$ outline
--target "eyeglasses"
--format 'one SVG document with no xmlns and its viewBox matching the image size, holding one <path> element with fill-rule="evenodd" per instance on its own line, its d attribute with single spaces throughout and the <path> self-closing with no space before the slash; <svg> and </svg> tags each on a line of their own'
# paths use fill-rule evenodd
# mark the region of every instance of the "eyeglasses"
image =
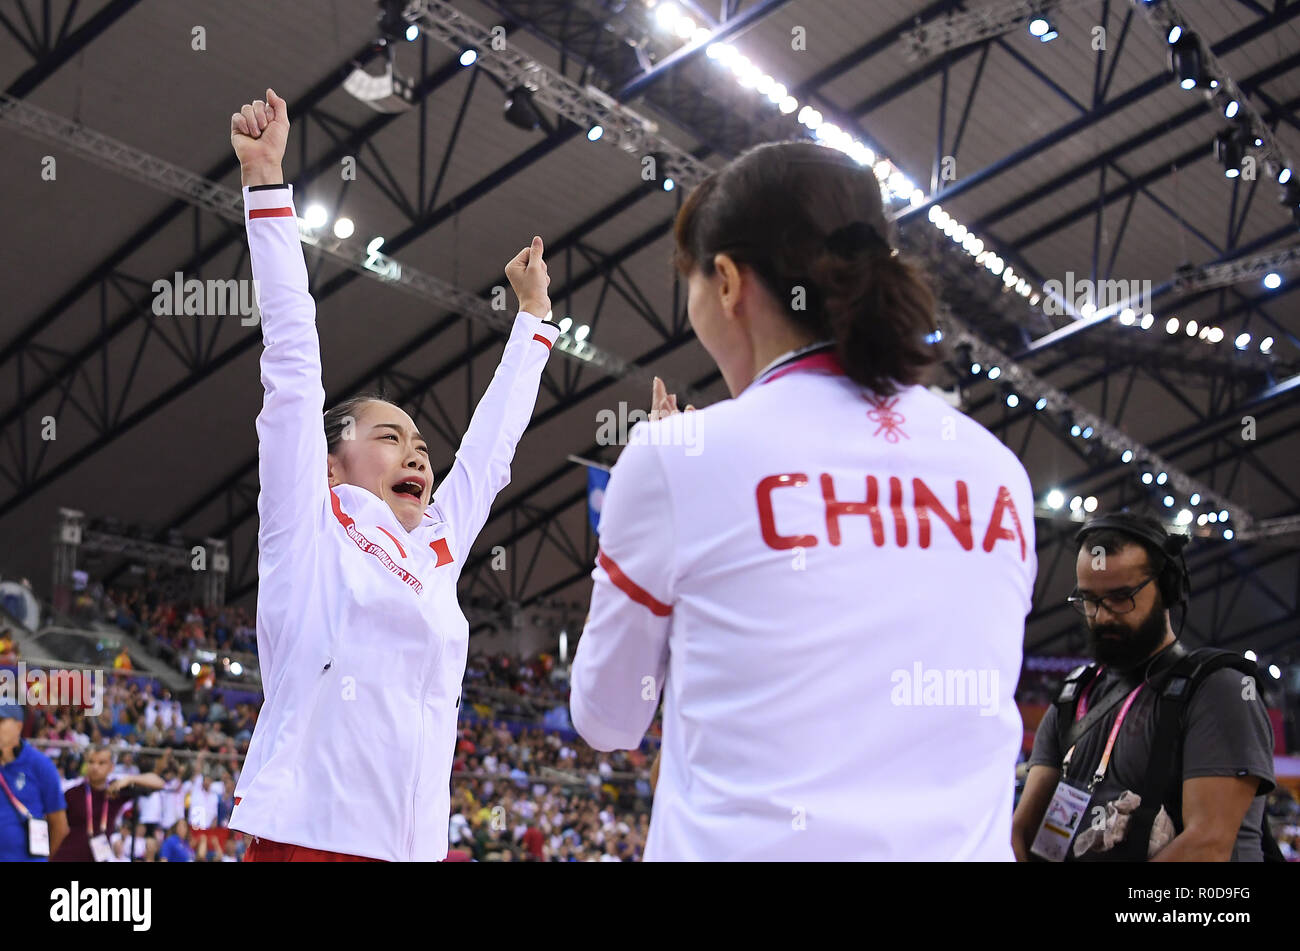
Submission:
<svg viewBox="0 0 1300 951">
<path fill-rule="evenodd" d="M 1151 576 L 1139 585 L 1124 592 L 1114 593 L 1099 597 L 1081 595 L 1076 588 L 1066 600 L 1078 612 L 1089 618 L 1095 618 L 1103 602 L 1109 612 L 1116 615 L 1129 613 L 1135 609 L 1135 598 L 1139 591 L 1154 580 L 1156 576 Z"/>
</svg>

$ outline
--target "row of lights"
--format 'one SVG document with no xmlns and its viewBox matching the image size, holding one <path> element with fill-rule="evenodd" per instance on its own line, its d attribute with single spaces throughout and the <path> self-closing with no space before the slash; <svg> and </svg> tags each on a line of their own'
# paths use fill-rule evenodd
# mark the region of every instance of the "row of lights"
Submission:
<svg viewBox="0 0 1300 951">
<path fill-rule="evenodd" d="M 1188 500 L 1188 506 L 1180 510 L 1174 520 L 1178 526 L 1188 526 L 1194 521 L 1203 527 L 1209 524 L 1223 525 L 1222 536 L 1224 540 L 1232 540 L 1235 532 L 1226 526 L 1230 518 L 1228 509 L 1197 514 L 1192 510 L 1201 506 L 1202 500 L 1199 493 L 1193 493 Z M 1066 410 L 1061 413 L 1062 420 L 1072 438 L 1090 441 L 1096 434 L 1092 426 L 1076 422 L 1071 411 Z M 971 376 L 986 376 L 991 382 L 1002 378 L 1002 369 L 996 364 L 986 367 L 977 360 L 969 363 Z M 1095 496 L 1076 496 L 1069 500 L 1069 511 L 1091 513 L 1097 509 L 1098 501 Z M 1167 472 L 1144 469 L 1140 481 L 1147 487 L 1164 487 L 1169 479 Z M 1066 505 L 1065 493 L 1058 489 L 1051 489 L 1046 496 L 1046 504 L 1049 509 L 1057 511 Z M 1023 401 L 1010 385 L 1002 383 L 1005 405 L 1013 409 L 1019 407 Z M 1133 463 L 1136 457 L 1134 451 L 1126 448 L 1120 454 L 1120 463 L 1127 465 Z M 1047 410 L 1050 404 L 1047 397 L 1041 396 L 1034 403 L 1034 409 L 1039 412 Z M 1174 495 L 1166 493 L 1161 500 L 1165 508 L 1172 508 L 1178 503 Z M 958 346 L 959 360 L 963 351 L 968 352 L 968 346 Z M 1098 443 L 1093 451 L 1100 451 L 1102 446 Z"/>
<path fill-rule="evenodd" d="M 742 87 L 754 89 L 787 115 L 798 110 L 797 121 L 807 127 L 820 142 L 850 155 L 862 165 L 871 165 L 886 199 L 909 200 L 913 206 L 923 203 L 926 194 L 887 158 L 877 156 L 871 148 L 834 123 L 826 122 L 821 112 L 809 105 L 801 106 L 786 88 L 727 42 L 709 44 L 705 55 L 731 71 Z M 1043 296 L 986 243 L 936 203 L 928 210 L 929 220 L 996 277 L 1000 277 L 1005 287 L 1019 294 L 1037 307 Z M 699 27 L 672 2 L 658 3 L 654 19 L 659 28 L 697 44 L 711 35 L 705 27 Z M 1058 35 L 1047 20 L 1038 17 L 1030 22 L 1030 33 L 1046 43 Z M 1150 329 L 1156 318 L 1150 313 L 1139 319 L 1130 308 L 1120 314 L 1120 323 Z M 1223 340 L 1223 330 L 1209 327 L 1201 332 L 1200 339 L 1213 343 Z M 586 134 L 593 143 L 603 137 L 604 127 L 593 120 Z M 1264 278 L 1264 286 L 1272 291 L 1281 285 L 1281 275 L 1272 272 Z M 462 52 L 460 61 L 463 66 L 473 65 L 478 53 L 470 47 Z M 1242 332 L 1235 340 L 1238 350 L 1249 347 L 1250 335 Z M 1268 354 L 1275 339 L 1266 336 L 1260 343 L 1260 351 Z M 666 175 L 661 182 L 664 191 L 673 191 L 676 182 Z M 1085 318 L 1096 312 L 1091 301 L 1080 309 Z M 1177 331 L 1176 317 L 1167 322 L 1171 334 Z M 1284 170 L 1282 182 L 1290 181 L 1290 170 Z M 647 0 L 647 7 L 656 8 L 656 0 Z M 513 100 L 507 99 L 508 114 Z"/>
<path fill-rule="evenodd" d="M 878 158 L 870 147 L 833 123 L 826 122 L 821 112 L 809 105 L 801 105 L 784 84 L 778 82 L 728 42 L 711 43 L 706 49 L 706 56 L 731 71 L 741 86 L 765 96 L 784 114 L 798 113 L 797 120 L 811 131 L 818 140 L 853 157 L 862 165 L 871 165 L 886 198 L 909 201 L 914 207 L 925 200 L 925 193 L 885 157 Z M 954 218 L 936 203 L 929 208 L 928 220 L 996 277 L 1000 277 L 1004 285 L 1037 306 L 1042 298 L 1041 293 L 980 238 Z M 700 28 L 673 3 L 660 3 L 654 14 L 658 25 L 682 38 L 698 43 L 709 35 L 707 30 Z M 1057 38 L 1058 32 L 1045 17 L 1037 17 L 1029 22 L 1029 33 L 1045 43 Z M 1281 285 L 1281 276 L 1271 272 L 1264 280 L 1264 287 L 1273 290 Z M 1222 339 L 1224 331 L 1214 328 L 1214 333 L 1202 333 L 1200 339 L 1214 343 Z M 1250 335 L 1243 333 L 1236 338 L 1237 348 L 1244 350 L 1249 346 Z M 1139 321 L 1130 310 L 1121 314 L 1121 322 L 1131 325 Z M 1267 354 L 1275 340 L 1266 336 L 1260 343 L 1260 351 Z M 587 137 L 594 142 L 604 131 L 598 126 L 593 126 Z M 1149 314 L 1141 319 L 1142 329 L 1149 329 L 1155 318 Z M 1096 308 L 1089 302 L 1081 311 L 1084 317 L 1091 316 Z M 1280 182 L 1285 183 L 1290 179 L 1290 171 L 1285 169 Z M 664 190 L 672 190 L 671 179 L 664 179 Z M 656 0 L 646 0 L 654 8 Z"/>
<path fill-rule="evenodd" d="M 1184 325 L 1175 315 L 1166 320 L 1164 325 L 1166 333 L 1172 336 L 1183 330 L 1189 338 L 1196 338 L 1211 344 L 1221 343 L 1225 338 L 1225 333 L 1220 327 L 1209 325 L 1200 325 L 1195 319 L 1188 319 Z M 1155 315 L 1148 313 L 1139 318 L 1132 309 L 1126 308 L 1120 313 L 1119 322 L 1126 326 L 1135 326 L 1142 330 L 1151 330 L 1156 320 Z M 1243 331 L 1234 338 L 1233 342 L 1236 349 L 1244 351 L 1249 348 L 1252 338 L 1251 333 Z M 1259 343 L 1260 353 L 1269 353 L 1275 341 L 1272 336 L 1266 336 Z M 1274 289 L 1280 285 L 1280 276 L 1276 284 L 1270 284 L 1265 278 L 1265 286 Z"/>
<path fill-rule="evenodd" d="M 1232 127 L 1218 134 L 1214 142 L 1214 154 L 1224 168 L 1225 177 L 1232 179 L 1240 177 L 1246 156 L 1251 149 L 1264 147 L 1264 140 L 1251 130 L 1249 121 L 1241 112 L 1242 103 L 1221 87 L 1219 80 L 1210 76 L 1206 67 L 1202 42 L 1198 35 L 1187 31 L 1181 25 L 1173 24 L 1166 35 L 1171 68 L 1183 90 L 1208 90 L 1221 108 L 1224 118 L 1232 122 Z M 1290 209 L 1296 223 L 1300 226 L 1300 182 L 1294 181 L 1294 170 L 1279 163 L 1270 165 L 1268 172 L 1283 189 L 1280 201 Z"/>
</svg>

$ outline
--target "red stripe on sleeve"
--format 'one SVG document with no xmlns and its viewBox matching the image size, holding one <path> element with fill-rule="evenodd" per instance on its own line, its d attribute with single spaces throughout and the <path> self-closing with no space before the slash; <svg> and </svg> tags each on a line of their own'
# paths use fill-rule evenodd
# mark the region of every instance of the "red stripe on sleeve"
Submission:
<svg viewBox="0 0 1300 951">
<path fill-rule="evenodd" d="M 552 349 L 552 345 L 550 341 L 544 336 L 539 334 L 535 334 L 533 339 L 542 343 L 545 344 L 548 350 Z"/>
<path fill-rule="evenodd" d="M 250 209 L 248 213 L 249 219 L 276 217 L 293 217 L 293 207 L 285 206 L 286 207 L 258 209 Z"/>
<path fill-rule="evenodd" d="M 672 607 L 659 601 L 629 578 L 613 560 L 601 549 L 598 553 L 598 563 L 608 574 L 612 582 L 632 600 L 646 607 L 656 616 L 665 617 L 671 615 Z"/>
</svg>

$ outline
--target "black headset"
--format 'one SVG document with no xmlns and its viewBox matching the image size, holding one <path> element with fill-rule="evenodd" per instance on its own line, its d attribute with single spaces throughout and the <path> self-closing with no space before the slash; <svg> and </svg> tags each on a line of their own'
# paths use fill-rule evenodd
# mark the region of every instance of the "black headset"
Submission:
<svg viewBox="0 0 1300 951">
<path fill-rule="evenodd" d="M 1076 546 L 1081 545 L 1086 535 L 1098 530 L 1110 529 L 1146 542 L 1162 554 L 1163 560 L 1157 575 L 1157 585 L 1165 606 L 1171 610 L 1178 605 L 1187 603 L 1190 593 L 1190 577 L 1182 551 L 1190 539 L 1183 535 L 1171 535 L 1160 526 L 1129 512 L 1119 512 L 1099 516 L 1088 521 L 1075 535 Z"/>
</svg>

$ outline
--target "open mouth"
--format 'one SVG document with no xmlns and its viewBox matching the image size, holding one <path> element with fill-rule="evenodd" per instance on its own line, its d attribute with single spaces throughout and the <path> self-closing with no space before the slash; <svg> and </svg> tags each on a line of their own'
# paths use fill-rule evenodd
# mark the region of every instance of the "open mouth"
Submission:
<svg viewBox="0 0 1300 951">
<path fill-rule="evenodd" d="M 394 494 L 408 497 L 418 502 L 422 502 L 424 487 L 423 483 L 415 480 L 407 480 L 396 484 L 392 488 Z"/>
</svg>

